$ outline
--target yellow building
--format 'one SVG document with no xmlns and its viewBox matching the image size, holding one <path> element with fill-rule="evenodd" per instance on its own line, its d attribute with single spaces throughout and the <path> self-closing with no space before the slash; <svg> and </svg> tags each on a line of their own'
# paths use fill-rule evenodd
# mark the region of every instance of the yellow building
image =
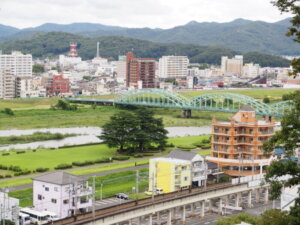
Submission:
<svg viewBox="0 0 300 225">
<path fill-rule="evenodd" d="M 189 161 L 171 158 L 156 158 L 150 160 L 149 165 L 149 191 L 161 189 L 163 193 L 167 193 L 179 190 L 188 188 L 191 184 L 191 164 Z"/>
</svg>

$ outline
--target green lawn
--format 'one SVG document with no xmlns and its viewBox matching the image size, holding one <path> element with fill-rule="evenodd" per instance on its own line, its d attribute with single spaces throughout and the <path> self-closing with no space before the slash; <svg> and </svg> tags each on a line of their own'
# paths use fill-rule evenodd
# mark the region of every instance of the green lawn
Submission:
<svg viewBox="0 0 300 225">
<path fill-rule="evenodd" d="M 31 188 L 27 188 L 29 189 L 25 189 L 16 191 L 9 192 L 9 196 L 16 198 L 20 200 L 20 207 L 25 207 L 34 205 L 33 204 L 33 189 Z"/>
<path fill-rule="evenodd" d="M 12 108 L 15 114 L 13 117 L 0 112 L 0 129 L 10 129 L 14 128 L 25 129 L 39 128 L 58 127 L 92 126 L 103 126 L 115 112 L 121 111 L 122 109 L 111 106 L 98 106 L 94 109 L 88 105 L 81 105 L 77 111 L 50 110 L 50 105 L 55 105 L 58 99 L 56 98 L 50 98 L 48 99 L 24 99 L 0 100 L 0 109 L 7 108 Z M 181 109 L 176 109 L 159 108 L 154 109 L 156 117 L 162 117 L 165 126 L 197 126 L 210 125 L 212 117 L 221 120 L 227 119 L 231 114 L 219 112 L 192 111 L 193 118 L 189 119 L 181 118 Z M 294 91 L 292 90 L 275 89 L 277 90 L 261 89 L 263 90 L 240 90 L 220 91 L 225 92 L 237 93 L 260 99 L 268 96 L 272 102 L 280 101 L 282 95 Z M 202 91 L 200 92 L 182 92 L 180 94 L 189 98 L 197 95 L 216 92 L 217 91 Z M 110 98 L 114 96 L 97 96 L 100 98 Z"/>
<path fill-rule="evenodd" d="M 10 165 L 18 165 L 23 169 L 34 170 L 37 168 L 48 168 L 52 171 L 58 164 L 67 163 L 71 163 L 75 161 L 80 161 L 93 160 L 110 157 L 115 153 L 115 149 L 108 148 L 106 144 L 96 144 L 98 145 L 93 145 L 74 147 L 57 149 L 53 150 L 47 149 L 38 149 L 35 153 L 31 150 L 27 150 L 25 154 L 17 154 L 12 150 L 10 155 L 6 156 L 0 156 L 0 164 L 9 166 Z"/>
</svg>

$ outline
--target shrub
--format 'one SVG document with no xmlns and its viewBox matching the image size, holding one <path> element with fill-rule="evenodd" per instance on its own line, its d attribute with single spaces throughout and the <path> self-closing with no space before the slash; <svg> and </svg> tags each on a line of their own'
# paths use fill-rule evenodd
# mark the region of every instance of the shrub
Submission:
<svg viewBox="0 0 300 225">
<path fill-rule="evenodd" d="M 33 171 L 27 170 L 22 170 L 22 171 L 14 173 L 15 176 L 27 175 L 31 173 Z"/>
<path fill-rule="evenodd" d="M 2 165 L 0 163 L 0 169 L 4 170 L 8 170 L 8 166 Z"/>
<path fill-rule="evenodd" d="M 143 156 L 154 156 L 154 154 L 152 153 L 144 153 Z"/>
<path fill-rule="evenodd" d="M 12 165 L 8 167 L 8 171 L 9 170 L 16 172 L 20 172 L 23 170 L 18 166 L 12 166 Z"/>
<path fill-rule="evenodd" d="M 144 156 L 143 154 L 134 154 L 133 157 L 136 158 L 140 158 Z"/>
<path fill-rule="evenodd" d="M 57 170 L 61 169 L 65 169 L 72 168 L 72 165 L 70 164 L 60 164 L 56 166 L 55 169 Z"/>
<path fill-rule="evenodd" d="M 91 165 L 95 163 L 94 161 L 86 161 L 80 162 L 76 161 L 78 162 L 72 162 L 72 165 L 75 166 L 82 166 Z"/>
<path fill-rule="evenodd" d="M 49 170 L 49 168 L 38 168 L 37 167 L 36 172 L 45 172 Z"/>
<path fill-rule="evenodd" d="M 111 159 L 107 158 L 100 158 L 102 159 L 98 159 L 94 160 L 94 163 L 106 163 L 111 162 Z"/>
<path fill-rule="evenodd" d="M 27 151 L 17 151 L 16 154 L 22 154 L 26 152 Z"/>
<path fill-rule="evenodd" d="M 31 150 L 34 152 L 36 152 L 36 149 Z"/>
<path fill-rule="evenodd" d="M 4 178 L 4 176 L 2 175 L 0 175 L 0 179 Z"/>
<path fill-rule="evenodd" d="M 13 110 L 9 108 L 5 108 L 3 111 L 3 113 L 4 113 L 8 115 L 13 116 L 14 114 Z"/>
<path fill-rule="evenodd" d="M 131 157 L 127 156 L 116 156 L 112 157 L 113 160 L 124 161 L 122 160 L 127 160 Z"/>
<path fill-rule="evenodd" d="M 270 99 L 268 97 L 264 97 L 266 98 L 263 98 L 263 103 L 267 103 L 266 104 L 270 103 Z"/>
<path fill-rule="evenodd" d="M 8 153 L 2 153 L 2 156 L 6 156 L 11 154 L 7 152 Z"/>
<path fill-rule="evenodd" d="M 13 176 L 9 174 L 7 174 L 6 173 L 5 178 L 11 178 Z"/>
<path fill-rule="evenodd" d="M 169 143 L 171 144 L 166 144 L 166 147 L 175 147 L 173 143 Z"/>
<path fill-rule="evenodd" d="M 184 144 L 176 146 L 181 149 L 193 149 L 197 146 L 190 144 Z"/>
</svg>

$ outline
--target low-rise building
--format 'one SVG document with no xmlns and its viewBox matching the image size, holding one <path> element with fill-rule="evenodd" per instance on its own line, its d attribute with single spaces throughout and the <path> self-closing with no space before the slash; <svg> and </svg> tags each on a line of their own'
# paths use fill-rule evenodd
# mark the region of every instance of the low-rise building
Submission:
<svg viewBox="0 0 300 225">
<path fill-rule="evenodd" d="M 58 171 L 59 172 L 54 172 L 43 175 L 33 178 L 33 201 L 34 209 L 38 211 L 49 211 L 54 213 L 60 218 L 64 218 L 75 214 L 82 213 L 86 212 L 91 210 L 92 204 L 92 188 L 88 186 L 88 182 L 87 179 L 64 172 Z"/>
<path fill-rule="evenodd" d="M 65 93 L 69 93 L 70 91 L 70 86 L 69 79 L 63 77 L 63 75 L 53 75 L 49 80 L 48 78 L 47 91 L 47 95 L 50 96 L 58 96 Z"/>
<path fill-rule="evenodd" d="M 150 159 L 149 166 L 149 191 L 153 191 L 161 188 L 163 193 L 167 193 L 177 191 L 183 189 L 189 188 L 191 184 L 191 166 L 189 161 L 171 158 L 157 158 L 153 159 Z"/>
<path fill-rule="evenodd" d="M 190 167 L 191 171 L 191 178 L 192 186 L 204 186 L 207 179 L 207 165 L 203 157 L 198 154 L 194 152 L 182 151 L 174 150 L 169 153 L 168 158 L 175 159 L 185 160 L 185 161 L 189 162 Z"/>
<path fill-rule="evenodd" d="M 18 221 L 19 207 L 19 200 L 15 198 L 9 197 L 7 192 L 6 191 L 2 192 L 0 190 L 0 221 L 4 220 L 8 220 L 13 221 L 16 225 L 20 223 Z"/>
</svg>

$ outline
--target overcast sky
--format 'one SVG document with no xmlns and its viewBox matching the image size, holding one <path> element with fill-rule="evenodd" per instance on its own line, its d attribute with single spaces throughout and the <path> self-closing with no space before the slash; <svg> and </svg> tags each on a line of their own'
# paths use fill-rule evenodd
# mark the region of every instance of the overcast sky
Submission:
<svg viewBox="0 0 300 225">
<path fill-rule="evenodd" d="M 208 21 L 221 22 L 227 22 L 239 18 L 254 20 L 261 20 L 269 22 L 274 22 L 290 16 L 286 14 L 281 15 L 277 8 L 272 5 L 270 0 L 0 0 L 0 24 L 8 25 L 22 28 L 36 26 L 46 23 L 54 23 L 65 24 L 77 22 L 88 22 L 119 26 L 134 27 L 168 28 L 184 24 L 193 20 L 200 22 Z"/>
</svg>

